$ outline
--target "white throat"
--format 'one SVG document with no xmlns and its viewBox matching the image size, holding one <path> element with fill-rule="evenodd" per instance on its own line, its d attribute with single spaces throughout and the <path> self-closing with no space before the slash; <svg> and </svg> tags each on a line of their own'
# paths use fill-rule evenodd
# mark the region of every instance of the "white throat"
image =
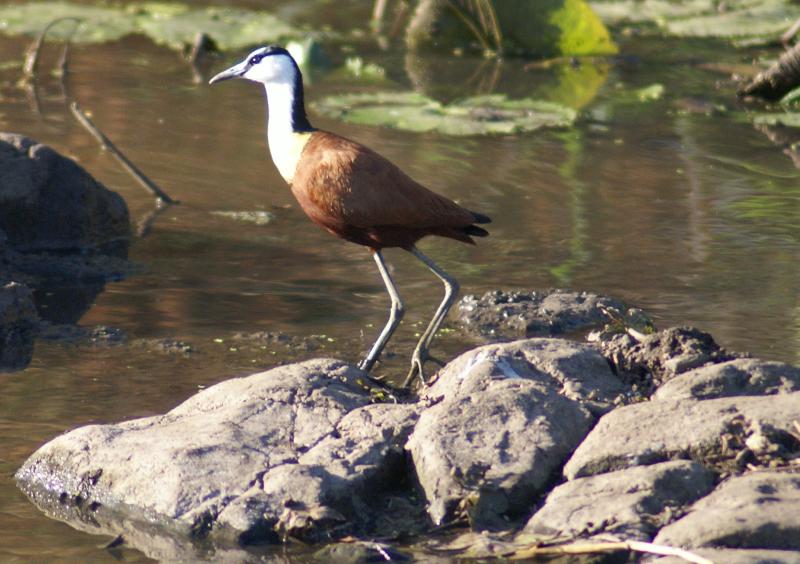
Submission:
<svg viewBox="0 0 800 564">
<path fill-rule="evenodd" d="M 285 81 L 266 82 L 265 87 L 267 96 L 268 110 L 268 116 L 267 139 L 271 157 L 279 172 L 286 182 L 291 184 L 303 148 L 311 133 L 297 133 L 292 130 L 292 118 L 295 99 L 294 83 Z"/>
</svg>

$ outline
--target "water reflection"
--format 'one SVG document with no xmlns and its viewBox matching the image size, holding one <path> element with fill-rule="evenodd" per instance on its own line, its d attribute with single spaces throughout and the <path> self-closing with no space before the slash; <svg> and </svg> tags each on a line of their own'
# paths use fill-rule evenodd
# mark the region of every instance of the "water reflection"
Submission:
<svg viewBox="0 0 800 564">
<path fill-rule="evenodd" d="M 583 117 L 573 130 L 513 136 L 455 138 L 350 125 L 315 116 L 314 123 L 371 145 L 428 187 L 493 216 L 492 237 L 473 248 L 445 241 L 427 240 L 420 246 L 460 280 L 465 293 L 478 293 L 498 287 L 539 289 L 564 285 L 617 296 L 652 313 L 659 325 L 694 324 L 712 333 L 723 345 L 770 359 L 800 362 L 799 213 L 796 197 L 798 170 L 767 137 L 739 119 L 727 92 L 715 92 L 716 75 L 688 63 L 684 47 L 667 40 L 632 40 L 623 50 L 638 54 L 648 63 L 524 70 L 524 63 L 424 58 L 410 62 L 401 51 L 363 48 L 361 55 L 384 67 L 399 91 L 416 86 L 445 101 L 491 90 L 515 96 L 572 96 Z M 113 421 L 163 412 L 207 384 L 297 358 L 326 355 L 358 360 L 383 325 L 388 305 L 381 281 L 366 251 L 334 239 L 308 223 L 266 155 L 263 102 L 245 82 L 216 91 L 194 83 L 186 62 L 142 38 L 132 37 L 118 43 L 74 47 L 67 88 L 135 162 L 182 204 L 165 210 L 151 226 L 150 235 L 133 243 L 129 257 L 143 272 L 86 297 L 82 305 L 44 294 L 49 307 L 70 303 L 57 318 L 119 328 L 129 337 L 126 345 L 111 347 L 39 345 L 30 368 L 0 381 L 0 437 L 5 448 L 0 463 L 0 559 L 45 558 L 113 560 L 96 539 L 41 516 L 15 488 L 9 477 L 34 448 L 65 429 L 95 421 Z M 136 219 L 152 211 L 152 202 L 67 113 L 58 82 L 47 78 L 39 84 L 39 113 L 32 109 L 25 93 L 14 86 L 15 72 L 0 70 L 0 129 L 21 132 L 75 158 L 97 178 L 123 195 Z M 387 252 L 409 310 L 379 373 L 403 375 L 417 336 L 439 301 L 441 289 L 420 265 L 402 253 Z M 261 331 L 317 336 L 314 351 L 234 341 L 234 334 Z M 340 75 L 319 73 L 307 95 L 311 100 L 368 87 Z M 672 101 L 685 97 L 704 98 L 730 109 L 712 116 L 675 111 Z M 656 83 L 666 85 L 666 98 L 650 103 L 622 102 L 620 92 Z M 211 211 L 271 211 L 276 219 L 267 225 L 246 224 Z M 453 332 L 435 342 L 437 356 L 451 356 L 471 344 Z M 0 38 L 0 62 L 18 59 L 26 44 L 22 41 Z M 156 345 L 164 337 L 192 343 L 192 354 L 175 354 Z M 354 13 L 326 7 L 319 17 L 349 23 Z M 291 4 L 313 12 L 318 3 Z M 124 559 L 145 558 L 130 551 Z M 223 67 L 223 59 L 204 63 Z"/>
</svg>

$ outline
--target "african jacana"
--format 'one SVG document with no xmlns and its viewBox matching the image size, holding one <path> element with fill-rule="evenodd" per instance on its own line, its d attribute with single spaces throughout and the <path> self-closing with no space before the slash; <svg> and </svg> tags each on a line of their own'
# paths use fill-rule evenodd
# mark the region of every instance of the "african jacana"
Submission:
<svg viewBox="0 0 800 564">
<path fill-rule="evenodd" d="M 366 357 L 358 366 L 368 373 L 404 315 L 404 307 L 380 251 L 388 247 L 399 247 L 412 253 L 443 281 L 445 289 L 444 298 L 415 348 L 409 373 L 403 387 L 408 386 L 417 374 L 424 383 L 423 363 L 430 358 L 427 349 L 456 298 L 459 283 L 415 247 L 415 243 L 425 235 L 438 235 L 474 245 L 472 236 L 485 237 L 489 233 L 476 225 L 491 222 L 487 216 L 472 212 L 418 184 L 388 160 L 362 145 L 334 134 L 313 128 L 305 113 L 302 74 L 288 51 L 278 46 L 266 46 L 253 51 L 245 60 L 213 77 L 209 84 L 233 78 L 241 78 L 261 83 L 265 86 L 268 105 L 268 145 L 274 163 L 304 211 L 312 221 L 337 237 L 369 247 L 391 299 L 389 320 Z"/>
</svg>

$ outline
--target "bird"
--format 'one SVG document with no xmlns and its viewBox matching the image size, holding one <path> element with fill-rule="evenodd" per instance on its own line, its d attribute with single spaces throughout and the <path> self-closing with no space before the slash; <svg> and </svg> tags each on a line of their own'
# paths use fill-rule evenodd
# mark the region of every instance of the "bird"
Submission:
<svg viewBox="0 0 800 564">
<path fill-rule="evenodd" d="M 367 376 L 403 317 L 405 308 L 381 251 L 387 248 L 400 248 L 409 252 L 427 266 L 444 284 L 444 296 L 412 354 L 410 369 L 401 387 L 409 388 L 417 377 L 425 385 L 424 364 L 429 360 L 438 361 L 430 355 L 429 349 L 432 341 L 458 295 L 459 285 L 455 279 L 416 247 L 416 243 L 425 236 L 433 235 L 475 245 L 474 237 L 486 237 L 489 233 L 478 225 L 492 222 L 487 215 L 471 211 L 419 184 L 386 158 L 363 145 L 334 133 L 314 128 L 309 121 L 305 108 L 303 78 L 298 64 L 286 49 L 278 45 L 267 45 L 252 51 L 245 59 L 212 77 L 209 85 L 237 77 L 264 85 L 267 102 L 267 141 L 272 160 L 302 209 L 310 220 L 336 237 L 367 247 L 371 253 L 390 298 L 389 318 L 374 344 L 358 366 Z"/>
</svg>

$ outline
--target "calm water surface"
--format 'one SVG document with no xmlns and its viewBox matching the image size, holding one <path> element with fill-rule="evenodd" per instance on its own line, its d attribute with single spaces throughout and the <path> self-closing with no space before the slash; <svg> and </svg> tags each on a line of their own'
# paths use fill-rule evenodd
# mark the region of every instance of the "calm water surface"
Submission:
<svg viewBox="0 0 800 564">
<path fill-rule="evenodd" d="M 768 359 L 800 362 L 800 193 L 797 168 L 761 133 L 754 129 L 734 101 L 727 75 L 705 69 L 703 62 L 746 62 L 753 54 L 653 39 L 622 43 L 625 60 L 590 68 L 525 71 L 522 63 L 440 58 L 407 59 L 399 47 L 383 52 L 366 39 L 357 43 L 358 54 L 386 68 L 392 90 L 417 88 L 446 100 L 490 91 L 571 100 L 582 108 L 581 120 L 574 129 L 510 136 L 457 138 L 343 124 L 311 113 L 314 124 L 359 140 L 383 153 L 424 184 L 494 218 L 490 237 L 473 248 L 450 241 L 427 240 L 420 246 L 460 280 L 465 294 L 494 289 L 568 287 L 615 295 L 652 313 L 658 325 L 693 324 L 712 333 L 722 345 Z M 65 87 L 115 142 L 181 204 L 161 214 L 150 235 L 133 243 L 130 254 L 141 274 L 107 286 L 79 324 L 112 326 L 126 333 L 127 345 L 91 348 L 39 342 L 30 368 L 0 377 L 0 561 L 147 560 L 139 551 L 125 549 L 113 556 L 102 548 L 105 541 L 44 517 L 16 489 L 10 476 L 34 449 L 66 429 L 92 422 L 107 422 L 164 412 L 203 386 L 289 360 L 325 354 L 356 361 L 367 348 L 385 319 L 388 298 L 366 250 L 339 241 L 308 223 L 266 155 L 262 93 L 255 85 L 234 81 L 212 88 L 196 83 L 183 60 L 141 37 L 111 44 L 75 47 Z M 135 222 L 152 210 L 153 202 L 68 114 L 58 80 L 44 77 L 39 86 L 39 110 L 15 83 L 18 70 L 0 71 L 0 130 L 24 133 L 74 158 L 127 201 Z M 440 299 L 441 285 L 401 250 L 388 253 L 409 312 L 379 372 L 400 376 L 418 333 Z M 299 2 L 283 8 L 286 17 L 343 28 L 366 17 L 366 4 L 313 12 L 310 2 Z M 314 336 L 315 350 L 290 352 L 281 345 L 243 344 L 232 336 L 260 331 Z M 306 93 L 310 102 L 327 95 L 374 88 L 334 73 L 315 72 Z M 211 211 L 271 211 L 276 219 L 264 227 L 238 222 Z M 192 344 L 194 355 L 160 354 L 143 339 L 176 338 Z M 451 356 L 471 345 L 463 336 L 451 331 L 437 341 L 436 349 Z M 654 83 L 666 86 L 663 99 L 641 104 L 629 92 Z M 26 42 L 0 37 L 0 63 L 20 58 Z M 238 52 L 206 62 L 215 72 L 239 59 Z M 693 111 L 722 104 L 727 110 L 709 114 Z"/>
</svg>

